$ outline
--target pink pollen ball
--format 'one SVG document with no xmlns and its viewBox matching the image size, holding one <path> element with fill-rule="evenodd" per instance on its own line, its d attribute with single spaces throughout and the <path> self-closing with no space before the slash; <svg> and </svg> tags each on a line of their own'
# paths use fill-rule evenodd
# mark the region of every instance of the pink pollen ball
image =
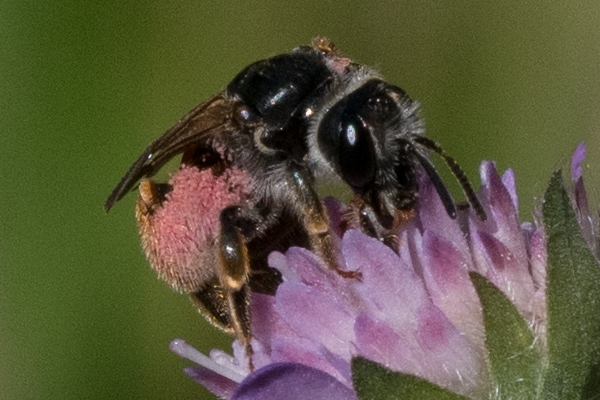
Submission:
<svg viewBox="0 0 600 400">
<path fill-rule="evenodd" d="M 219 230 L 219 215 L 224 208 L 237 204 L 241 205 L 248 199 L 251 181 L 249 174 L 244 170 L 229 168 L 216 177 L 211 169 L 200 170 L 196 167 L 183 166 L 170 178 L 169 183 L 172 188 L 159 208 L 145 219 L 139 219 L 142 236 L 142 245 L 151 264 L 161 277 L 178 290 L 186 292 L 197 290 L 199 284 L 216 274 L 215 246 Z"/>
</svg>

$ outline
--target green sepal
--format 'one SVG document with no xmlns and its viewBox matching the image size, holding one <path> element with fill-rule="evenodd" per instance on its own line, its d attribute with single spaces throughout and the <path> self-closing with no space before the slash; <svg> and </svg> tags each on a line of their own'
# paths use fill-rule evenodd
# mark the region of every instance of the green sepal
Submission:
<svg viewBox="0 0 600 400">
<path fill-rule="evenodd" d="M 534 335 L 513 304 L 498 288 L 477 273 L 471 272 L 470 276 L 482 304 L 485 330 L 485 338 L 492 375 L 494 381 L 493 386 L 498 398 L 507 399 L 535 399 L 539 387 L 541 372 L 541 359 L 539 351 L 534 344 L 535 340 Z"/>
<path fill-rule="evenodd" d="M 352 374 L 354 387 L 360 400 L 366 400 L 425 399 L 454 400 L 463 400 L 467 398 L 449 391 L 421 378 L 392 371 L 372 361 L 359 357 L 355 357 L 352 361 Z"/>
<path fill-rule="evenodd" d="M 544 197 L 543 212 L 545 231 L 547 238 L 548 263 L 547 272 L 547 368 L 544 378 L 542 398 L 549 399 L 581 398 L 582 393 L 593 393 L 598 387 L 600 352 L 600 267 L 590 251 L 581 231 L 562 181 L 561 171 L 556 171 L 552 177 Z"/>
</svg>

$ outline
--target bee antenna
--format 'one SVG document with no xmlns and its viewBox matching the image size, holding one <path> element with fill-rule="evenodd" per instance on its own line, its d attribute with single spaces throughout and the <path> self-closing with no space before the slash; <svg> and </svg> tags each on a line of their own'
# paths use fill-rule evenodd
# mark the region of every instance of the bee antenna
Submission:
<svg viewBox="0 0 600 400">
<path fill-rule="evenodd" d="M 470 183 L 464 171 L 455 160 L 440 147 L 440 145 L 431 139 L 420 135 L 411 135 L 413 142 L 427 149 L 436 153 L 442 157 L 459 183 L 468 201 L 481 221 L 485 221 L 487 217 L 486 213 Z M 428 172 L 427 167 L 423 162 L 424 158 L 430 165 L 431 163 L 417 152 L 417 156 L 428 174 L 431 178 L 430 172 Z M 436 184 L 435 179 L 432 180 L 439 194 L 440 192 Z M 437 180 L 441 181 L 438 175 Z M 445 201 L 441 195 L 442 201 Z M 449 207 L 444 203 L 447 209 Z"/>
<path fill-rule="evenodd" d="M 414 151 L 417 157 L 435 188 L 445 208 L 447 213 L 452 219 L 456 219 L 457 215 L 456 205 L 451 195 L 446 186 L 438 174 L 436 169 L 429 159 L 418 151 Z"/>
</svg>

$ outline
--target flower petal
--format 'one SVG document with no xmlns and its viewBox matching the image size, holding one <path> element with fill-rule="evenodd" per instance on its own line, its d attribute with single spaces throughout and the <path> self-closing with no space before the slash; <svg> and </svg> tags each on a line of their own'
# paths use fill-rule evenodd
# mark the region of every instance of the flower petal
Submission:
<svg viewBox="0 0 600 400">
<path fill-rule="evenodd" d="M 263 348 L 265 353 L 270 354 L 271 350 L 270 344 L 273 338 L 275 327 L 277 323 L 274 311 L 275 301 L 275 297 L 257 293 L 252 293 L 252 314 L 251 318 L 253 338 L 264 346 Z"/>
<path fill-rule="evenodd" d="M 540 291 L 545 292 L 546 286 L 546 274 L 547 258 L 546 239 L 544 231 L 542 227 L 537 227 L 531 234 L 529 240 L 529 247 L 531 266 L 531 274 L 537 290 Z"/>
<path fill-rule="evenodd" d="M 205 387 L 208 391 L 221 398 L 231 398 L 238 384 L 213 371 L 200 366 L 184 368 L 185 373 L 196 382 Z"/>
<path fill-rule="evenodd" d="M 516 255 L 503 243 L 492 235 L 484 231 L 474 231 L 472 235 L 473 244 L 475 256 L 479 265 L 486 265 L 482 269 L 486 271 L 485 277 L 497 286 L 515 305 L 519 310 L 524 318 L 529 318 L 531 311 L 531 303 L 533 299 L 535 291 L 532 278 L 529 272 L 526 261 L 528 257 L 525 258 L 525 267 L 523 259 Z"/>
<path fill-rule="evenodd" d="M 460 250 L 464 258 L 470 261 L 470 251 L 465 237 L 458 222 L 448 216 L 439 196 L 426 174 L 422 174 L 419 183 L 419 196 L 420 200 L 418 204 L 419 216 L 423 230 L 428 230 L 452 241 L 456 247 Z"/>
<path fill-rule="evenodd" d="M 420 367 L 424 370 L 420 375 L 437 384 L 462 394 L 466 394 L 475 389 L 480 387 L 486 383 L 482 376 L 484 366 L 480 357 L 475 350 L 473 346 L 467 339 L 448 319 L 436 306 L 430 305 L 419 310 L 417 317 L 419 327 L 417 334 L 418 341 L 421 346 L 421 358 Z"/>
<path fill-rule="evenodd" d="M 576 182 L 582 175 L 582 164 L 586 157 L 586 151 L 585 142 L 580 142 L 573 154 L 571 162 L 571 181 Z"/>
<path fill-rule="evenodd" d="M 343 251 L 350 269 L 358 269 L 363 273 L 362 281 L 355 285 L 356 291 L 361 297 L 363 303 L 361 311 L 366 311 L 372 316 L 390 323 L 393 329 L 410 329 L 411 324 L 414 329 L 416 322 L 414 316 L 416 310 L 428 301 L 422 281 L 411 267 L 407 266 L 392 250 L 377 240 L 355 230 L 349 230 L 343 238 Z"/>
<path fill-rule="evenodd" d="M 427 289 L 434 304 L 443 311 L 456 327 L 467 335 L 469 339 L 482 354 L 485 348 L 483 325 L 483 316 L 479 299 L 468 273 L 468 265 L 456 247 L 450 242 L 431 231 L 426 231 L 423 237 L 422 248 L 418 254 L 422 261 L 423 269 L 423 276 Z"/>
<path fill-rule="evenodd" d="M 507 169 L 503 174 L 501 179 L 504 186 L 507 190 L 512 200 L 515 211 L 518 217 L 519 210 L 518 197 L 516 187 L 516 179 L 515 174 L 513 169 Z"/>
<path fill-rule="evenodd" d="M 231 400 L 270 400 L 275 399 L 298 400 L 321 400 L 344 399 L 352 400 L 357 399 L 356 394 L 333 377 L 320 370 L 296 363 L 275 363 L 255 372 L 242 382 L 233 396 Z"/>
<path fill-rule="evenodd" d="M 513 203 L 512 197 L 499 176 L 496 170 L 493 162 L 483 162 L 480 169 L 483 186 L 480 192 L 480 200 L 487 205 L 489 218 L 485 223 L 477 220 L 479 229 L 483 229 L 493 234 L 504 243 L 511 243 L 511 247 L 514 247 L 518 256 L 526 255 L 526 251 L 522 239 L 517 211 Z M 526 257 L 523 259 L 526 264 Z"/>
<path fill-rule="evenodd" d="M 364 357 L 377 362 L 390 369 L 403 372 L 416 373 L 415 367 L 419 365 L 420 361 L 414 345 L 404 338 L 387 324 L 381 321 L 375 320 L 366 314 L 361 314 L 356 318 L 355 328 L 356 342 L 358 354 Z"/>
<path fill-rule="evenodd" d="M 297 282 L 285 282 L 278 288 L 275 308 L 276 312 L 295 332 L 298 336 L 314 340 L 315 345 L 322 345 L 330 351 L 350 360 L 350 343 L 354 340 L 353 331 L 354 315 L 345 303 L 333 293 L 318 290 L 310 286 Z"/>
<path fill-rule="evenodd" d="M 356 343 L 359 354 L 381 363 L 389 368 L 423 377 L 442 386 L 463 392 L 473 390 L 482 382 L 483 361 L 481 355 L 463 333 L 458 330 L 439 309 L 432 304 L 418 275 L 388 248 L 378 241 L 355 231 L 348 231 L 344 238 L 344 253 L 351 269 L 364 264 L 362 283 L 356 285 L 356 291 L 361 294 L 366 306 L 363 313 L 358 316 L 355 323 Z"/>
<path fill-rule="evenodd" d="M 294 337 L 289 340 L 283 339 L 275 339 L 272 345 L 273 350 L 272 357 L 272 362 L 291 362 L 298 363 L 318 369 L 334 377 L 347 386 L 352 387 L 352 381 L 349 360 L 345 360 L 329 351 L 325 348 L 315 343 L 313 339 L 309 339 Z"/>
<path fill-rule="evenodd" d="M 598 248 L 600 245 L 597 238 L 598 234 L 598 224 L 594 217 L 590 214 L 589 203 L 583 179 L 583 169 L 582 165 L 585 160 L 586 154 L 586 148 L 583 142 L 579 144 L 572 157 L 571 166 L 571 177 L 573 184 L 573 202 L 576 216 L 584 237 L 593 254 L 600 259 L 600 256 Z"/>
<path fill-rule="evenodd" d="M 436 384 L 453 390 L 459 393 L 479 392 L 488 380 L 481 378 L 484 373 L 484 365 L 466 338 L 450 322 L 439 309 L 432 305 L 428 305 L 421 308 L 417 313 L 417 330 L 398 332 L 382 321 L 378 321 L 365 314 L 358 315 L 355 327 L 357 348 L 360 355 L 377 362 L 388 368 L 396 371 L 419 376 Z"/>
<path fill-rule="evenodd" d="M 493 162 L 483 162 L 481 168 L 481 176 L 483 187 L 479 194 L 488 214 L 488 221 L 482 222 L 473 216 L 469 220 L 473 252 L 476 263 L 476 270 L 496 284 L 515 304 L 525 318 L 529 316 L 531 303 L 535 291 L 532 278 L 529 272 L 529 256 L 524 235 L 520 225 L 511 195 L 496 171 Z"/>
</svg>

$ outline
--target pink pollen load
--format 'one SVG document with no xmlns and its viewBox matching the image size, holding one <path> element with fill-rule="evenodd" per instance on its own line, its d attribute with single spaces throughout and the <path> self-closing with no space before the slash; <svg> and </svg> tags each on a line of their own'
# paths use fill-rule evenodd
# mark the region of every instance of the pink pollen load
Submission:
<svg viewBox="0 0 600 400">
<path fill-rule="evenodd" d="M 143 248 L 152 266 L 162 278 L 179 291 L 188 292 L 197 290 L 199 284 L 216 274 L 215 258 L 217 237 L 219 230 L 219 215 L 222 210 L 230 205 L 242 204 L 248 199 L 251 181 L 248 172 L 230 167 L 217 177 L 211 169 L 200 169 L 183 165 L 168 181 L 172 188 L 160 206 L 154 211 L 144 215 L 138 212 L 138 222 Z M 142 193 L 138 202 L 146 201 Z"/>
</svg>

